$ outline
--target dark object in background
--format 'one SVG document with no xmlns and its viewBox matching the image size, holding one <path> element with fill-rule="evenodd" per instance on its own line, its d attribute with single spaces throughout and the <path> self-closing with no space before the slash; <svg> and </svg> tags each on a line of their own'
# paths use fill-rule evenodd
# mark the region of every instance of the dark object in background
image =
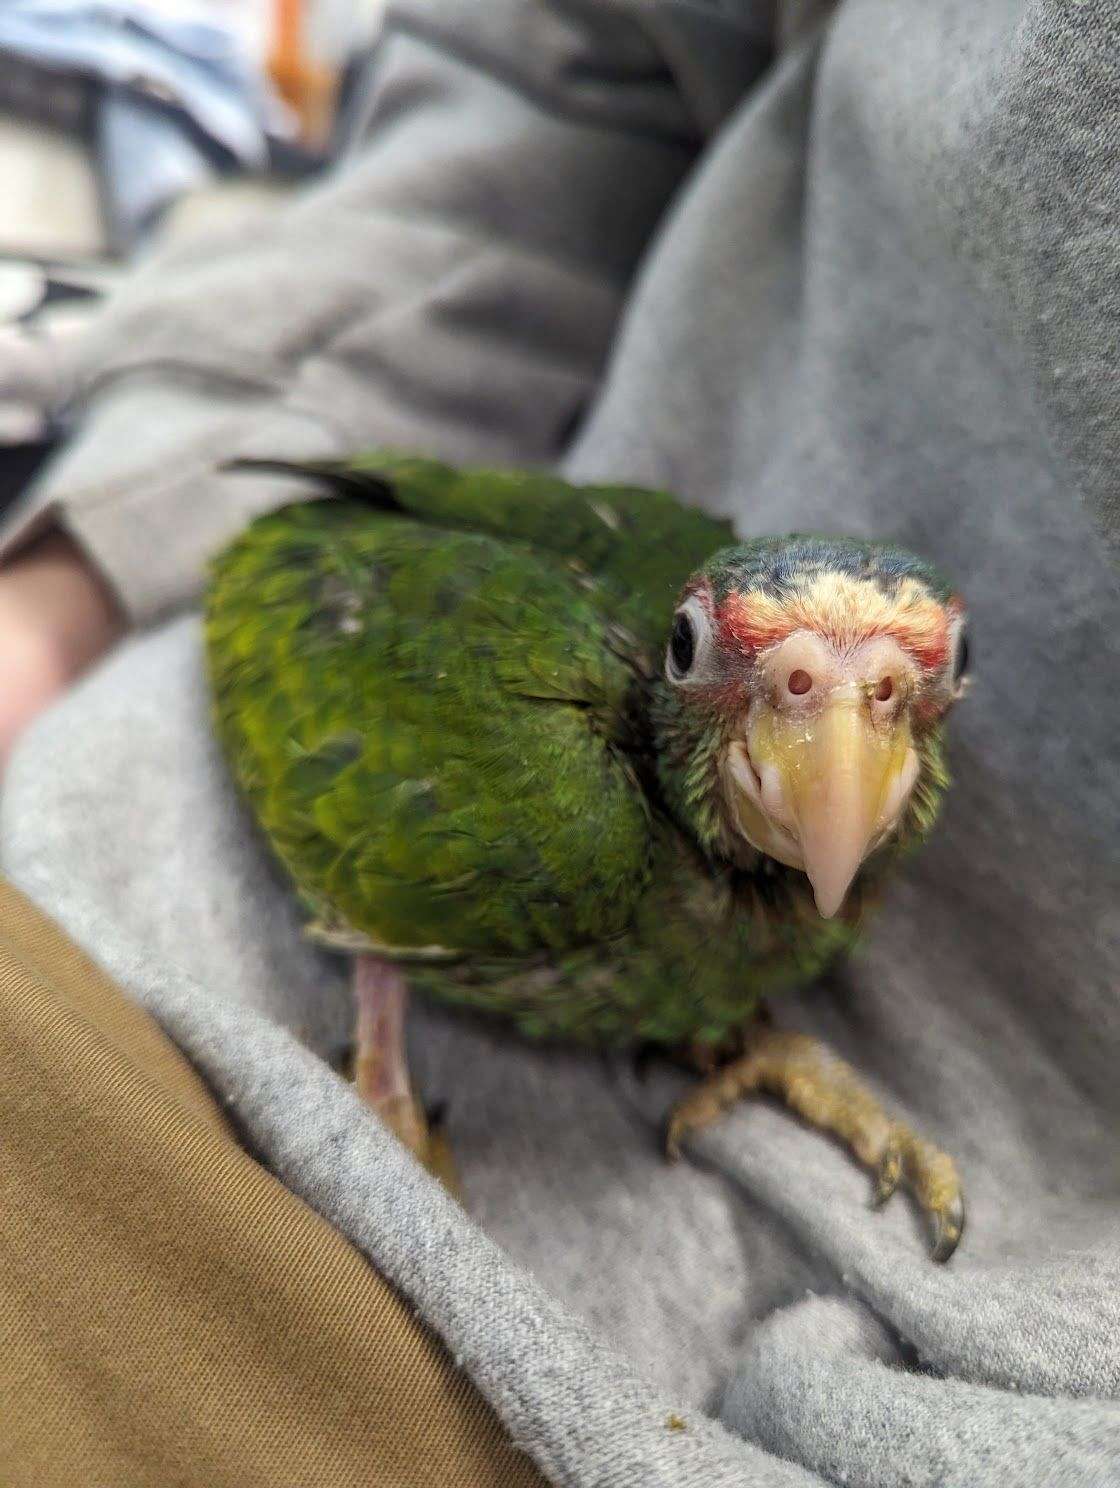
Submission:
<svg viewBox="0 0 1120 1488">
<path fill-rule="evenodd" d="M 40 441 L 33 443 L 22 443 L 5 446 L 0 444 L 0 516 L 4 513 L 28 483 L 53 449 L 53 441 Z"/>
<path fill-rule="evenodd" d="M 88 79 L 26 60 L 10 53 L 0 53 L 0 113 L 8 114 L 70 133 L 84 135 L 88 133 L 90 90 Z"/>
</svg>

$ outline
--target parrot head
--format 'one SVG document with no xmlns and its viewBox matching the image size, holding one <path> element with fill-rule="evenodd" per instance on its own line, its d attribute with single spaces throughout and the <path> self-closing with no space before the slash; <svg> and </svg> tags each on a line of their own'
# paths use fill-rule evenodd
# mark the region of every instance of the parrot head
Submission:
<svg viewBox="0 0 1120 1488">
<path fill-rule="evenodd" d="M 967 620 L 963 602 L 930 566 L 902 549 L 862 541 L 798 536 L 752 542 L 720 551 L 688 582 L 678 602 L 666 651 L 660 712 L 662 777 L 667 796 L 705 844 L 741 857 L 743 847 L 807 874 L 820 915 L 831 918 L 840 910 L 865 860 L 890 841 L 922 834 L 932 821 L 944 783 L 939 734 L 946 714 L 965 689 L 968 666 Z"/>
</svg>

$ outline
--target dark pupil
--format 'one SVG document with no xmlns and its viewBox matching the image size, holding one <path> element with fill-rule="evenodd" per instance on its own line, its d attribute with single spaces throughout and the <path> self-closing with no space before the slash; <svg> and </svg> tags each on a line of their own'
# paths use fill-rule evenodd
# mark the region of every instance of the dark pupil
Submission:
<svg viewBox="0 0 1120 1488">
<path fill-rule="evenodd" d="M 676 618 L 671 637 L 670 650 L 673 663 L 678 673 L 685 674 L 691 666 L 694 656 L 695 644 L 692 623 L 687 615 L 679 614 Z"/>
<path fill-rule="evenodd" d="M 953 679 L 955 683 L 960 681 L 969 671 L 970 663 L 970 646 L 968 634 L 963 634 L 959 642 L 955 661 Z"/>
</svg>

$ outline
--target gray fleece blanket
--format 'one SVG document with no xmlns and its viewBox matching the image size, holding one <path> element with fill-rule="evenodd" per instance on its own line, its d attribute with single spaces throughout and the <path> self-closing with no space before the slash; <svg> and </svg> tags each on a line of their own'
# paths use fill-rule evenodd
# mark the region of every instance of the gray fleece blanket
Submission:
<svg viewBox="0 0 1120 1488">
<path fill-rule="evenodd" d="M 1104 0 L 849 0 L 822 29 L 791 44 L 768 71 L 728 62 L 732 5 L 652 4 L 641 22 L 675 60 L 705 55 L 709 131 L 701 148 L 645 107 L 660 77 L 631 45 L 634 5 L 594 24 L 583 4 L 521 6 L 586 107 L 566 128 L 595 129 L 602 82 L 579 63 L 570 38 L 585 22 L 631 66 L 642 142 L 685 154 L 640 264 L 628 248 L 594 283 L 579 271 L 583 224 L 549 280 L 550 316 L 537 316 L 521 248 L 504 258 L 513 319 L 495 309 L 495 264 L 449 270 L 425 308 L 414 294 L 398 322 L 449 352 L 414 417 L 434 449 L 556 458 L 570 476 L 667 483 L 748 533 L 810 528 L 897 537 L 941 563 L 972 601 L 977 683 L 953 721 L 954 794 L 933 843 L 901 876 L 861 954 L 824 984 L 782 1002 L 779 1021 L 821 1036 L 865 1074 L 884 1099 L 960 1158 L 970 1223 L 954 1261 L 938 1269 L 904 1198 L 872 1214 L 867 1180 L 841 1151 L 765 1102 L 743 1106 L 670 1168 L 657 1153 L 656 1125 L 678 1087 L 673 1074 L 518 1044 L 499 1028 L 418 1008 L 411 1032 L 413 1066 L 427 1097 L 444 1100 L 467 1203 L 463 1214 L 396 1148 L 328 1066 L 347 1034 L 345 968 L 301 942 L 295 912 L 232 795 L 207 730 L 197 622 L 188 616 L 133 642 L 41 721 L 17 753 L 3 799 L 2 866 L 151 1008 L 229 1104 L 254 1151 L 370 1256 L 429 1319 L 549 1477 L 571 1488 L 812 1484 L 1099 1488 L 1120 1481 L 1120 656 L 1120 600 L 1106 542 L 1117 537 L 1120 23 Z M 143 485 L 109 435 L 155 397 L 164 422 L 135 436 L 201 452 L 242 440 L 268 391 L 226 389 L 239 408 L 210 427 L 203 355 L 188 377 L 130 391 L 140 350 L 159 298 L 151 277 L 105 323 L 121 377 L 43 493 L 126 585 L 139 548 L 111 532 Z M 421 360 L 372 315 L 366 363 L 340 311 L 274 360 L 289 454 L 308 420 L 307 451 L 383 438 L 405 421 L 382 382 Z M 374 101 L 400 164 L 410 98 L 455 110 L 467 54 L 416 22 L 391 43 Z M 179 518 L 191 553 L 248 510 L 206 470 Z M 343 226 L 382 176 L 361 160 L 323 198 Z M 519 361 L 535 400 L 515 432 L 499 410 Z M 516 95 L 542 129 L 564 112 L 539 78 Z M 166 513 L 147 528 L 162 595 L 176 528 Z M 369 414 L 352 413 L 332 392 L 355 365 L 371 387 Z M 230 334 L 202 299 L 177 335 Z M 495 192 L 482 210 L 498 243 L 517 196 Z M 83 460 L 95 467 L 100 500 L 67 502 Z M 531 151 L 517 166 L 538 210 L 541 156 Z M 508 89 L 506 122 L 517 154 L 512 83 L 495 67 L 485 86 Z M 494 378 L 471 342 L 492 316 Z M 594 202 L 605 237 L 624 238 L 601 190 Z M 135 612 L 159 607 L 140 581 Z M 552 229 L 534 216 L 538 256 Z"/>
</svg>

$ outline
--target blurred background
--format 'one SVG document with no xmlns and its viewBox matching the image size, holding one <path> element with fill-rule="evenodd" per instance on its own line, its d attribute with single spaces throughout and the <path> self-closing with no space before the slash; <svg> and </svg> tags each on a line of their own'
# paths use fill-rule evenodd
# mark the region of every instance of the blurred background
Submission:
<svg viewBox="0 0 1120 1488">
<path fill-rule="evenodd" d="M 114 280 L 155 244 L 215 225 L 290 190 L 332 161 L 344 139 L 357 77 L 375 48 L 385 0 L 0 0 L 0 508 L 11 502 L 61 433 L 54 371 L 64 339 L 76 334 Z"/>
</svg>

